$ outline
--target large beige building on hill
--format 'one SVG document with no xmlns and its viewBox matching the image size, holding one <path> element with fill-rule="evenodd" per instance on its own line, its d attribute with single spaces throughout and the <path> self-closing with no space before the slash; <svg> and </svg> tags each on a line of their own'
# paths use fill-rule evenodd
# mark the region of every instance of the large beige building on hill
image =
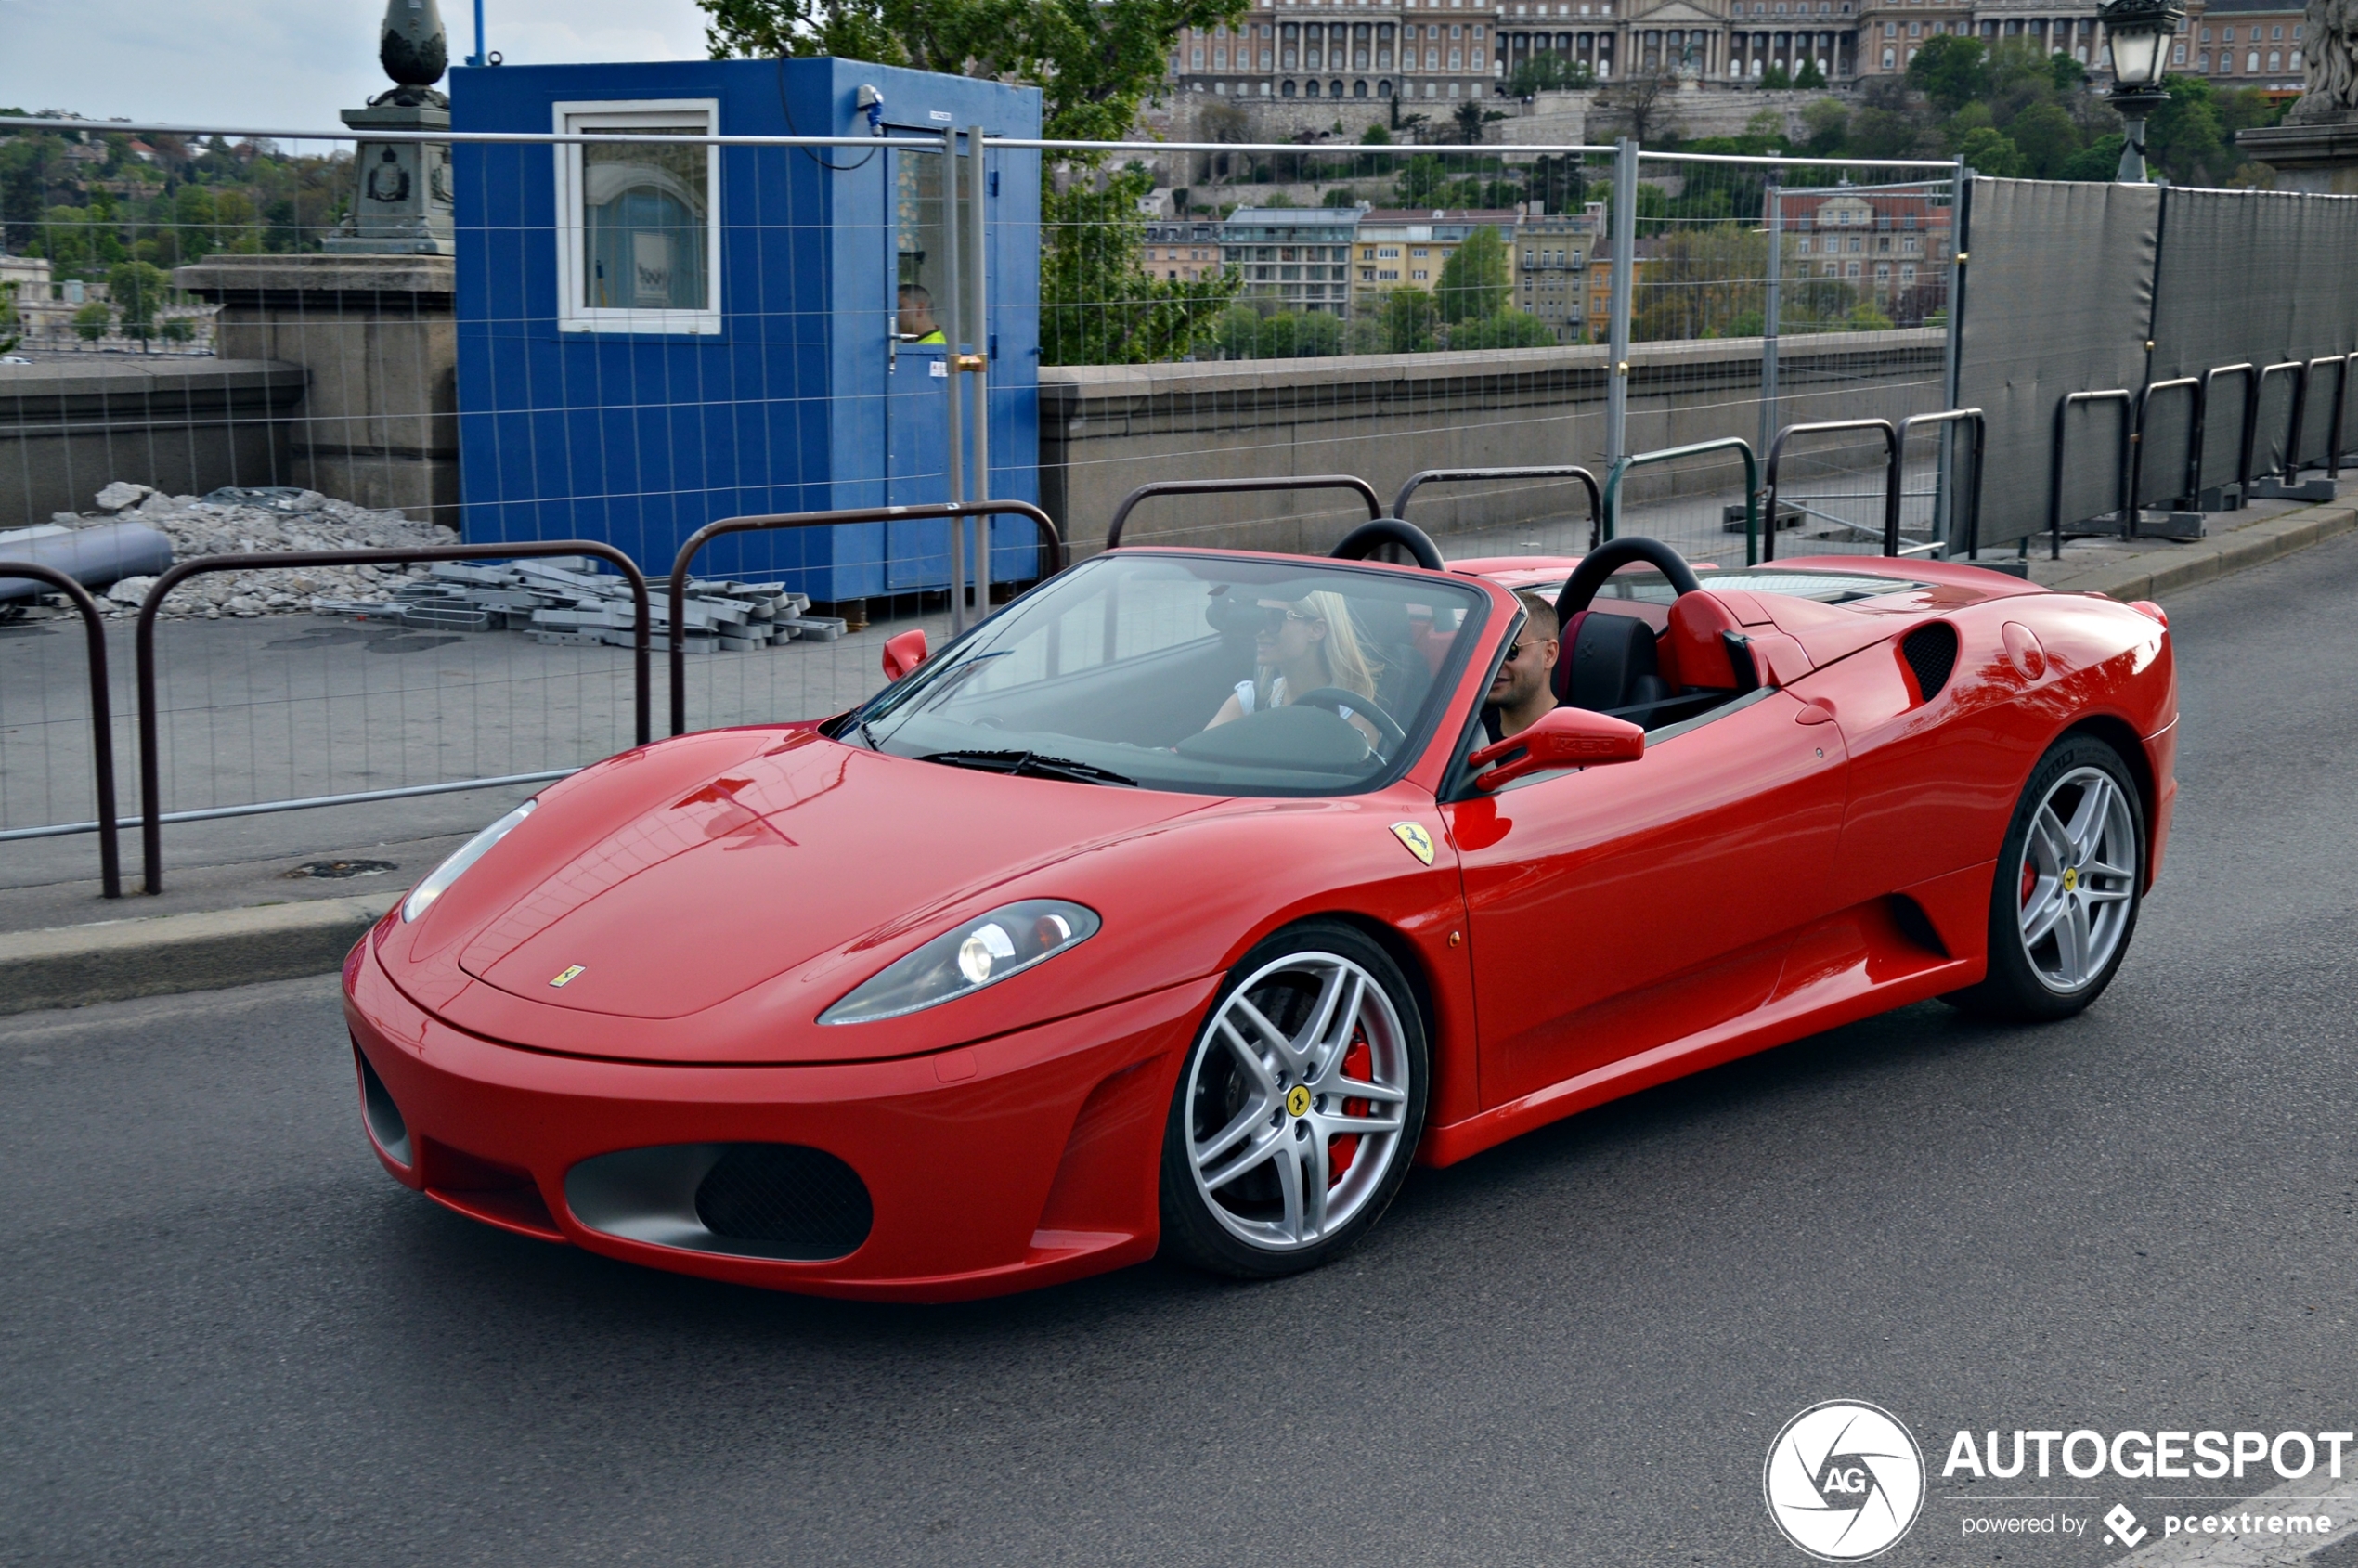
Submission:
<svg viewBox="0 0 2358 1568">
<path fill-rule="evenodd" d="M 1168 64 L 1175 91 L 1250 100 L 1412 100 L 1418 108 L 1497 95 L 1519 62 L 1548 53 L 1590 69 L 1601 82 L 1658 72 L 1691 77 L 1699 84 L 1750 84 L 1776 68 L 1794 75 L 1812 63 L 1831 84 L 1900 73 L 1923 44 L 1942 33 L 2028 42 L 2043 52 L 2064 52 L 2101 74 L 2108 62 L 2094 0 L 1258 0 L 1240 24 L 1183 33 Z M 2278 0 L 2229 0 L 2230 4 L 2267 4 L 2266 27 L 2289 29 L 2298 7 Z M 2287 58 L 2292 40 L 2272 41 Z"/>
</svg>

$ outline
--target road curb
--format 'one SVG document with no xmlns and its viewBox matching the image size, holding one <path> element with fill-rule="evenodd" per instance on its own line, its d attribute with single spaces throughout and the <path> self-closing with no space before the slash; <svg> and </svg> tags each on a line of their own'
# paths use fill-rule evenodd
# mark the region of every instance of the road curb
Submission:
<svg viewBox="0 0 2358 1568">
<path fill-rule="evenodd" d="M 0 1016 L 164 993 L 217 989 L 334 972 L 353 945 L 404 894 L 387 893 L 0 934 Z"/>
<path fill-rule="evenodd" d="M 2358 529 L 2358 507 L 2342 501 L 2306 508 L 2178 549 L 2152 551 L 2135 560 L 2096 568 L 2047 585 L 2056 591 L 2076 592 L 2097 591 L 2119 600 L 2160 599 L 2177 591 L 2274 560 Z"/>
</svg>

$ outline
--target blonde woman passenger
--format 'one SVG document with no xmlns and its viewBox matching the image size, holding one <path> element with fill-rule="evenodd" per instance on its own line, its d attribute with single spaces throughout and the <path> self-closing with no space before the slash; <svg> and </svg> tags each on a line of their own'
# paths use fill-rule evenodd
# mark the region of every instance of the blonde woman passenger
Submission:
<svg viewBox="0 0 2358 1568">
<path fill-rule="evenodd" d="M 1257 602 L 1263 618 L 1257 627 L 1254 678 L 1239 682 L 1206 728 L 1215 728 L 1260 709 L 1288 706 L 1322 688 L 1336 688 L 1361 695 L 1373 706 L 1377 680 L 1383 667 L 1368 652 L 1342 596 L 1330 590 L 1316 590 L 1297 601 L 1268 599 Z M 1381 739 L 1374 726 L 1342 704 L 1340 714 L 1366 737 L 1372 751 Z"/>
</svg>

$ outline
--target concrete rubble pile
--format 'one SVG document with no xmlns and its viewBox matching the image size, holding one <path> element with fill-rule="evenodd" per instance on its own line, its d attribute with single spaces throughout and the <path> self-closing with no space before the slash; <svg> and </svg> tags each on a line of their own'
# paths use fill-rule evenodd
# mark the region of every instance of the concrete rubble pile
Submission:
<svg viewBox="0 0 2358 1568">
<path fill-rule="evenodd" d="M 177 586 L 159 613 L 166 620 L 304 614 L 347 615 L 396 621 L 405 626 L 464 631 L 519 629 L 540 642 L 632 645 L 635 610 L 627 579 L 589 558 L 568 557 L 492 564 L 457 563 L 273 569 L 199 575 Z M 97 493 L 90 513 L 56 512 L 49 526 L 19 531 L 27 538 L 138 524 L 168 538 L 174 562 L 223 554 L 437 547 L 460 543 L 457 530 L 289 486 L 224 487 L 202 497 L 167 495 L 142 485 L 118 481 Z M 833 641 L 845 631 L 844 620 L 809 616 L 810 600 L 777 584 L 704 580 L 691 583 L 683 617 L 689 652 L 741 652 L 793 640 Z M 157 579 L 138 574 L 105 585 L 85 576 L 110 616 L 133 616 Z M 651 582 L 652 638 L 660 648 L 668 637 L 667 584 Z"/>
<path fill-rule="evenodd" d="M 590 557 L 559 557 L 493 564 L 435 563 L 425 580 L 404 584 L 390 600 L 317 600 L 314 607 L 321 613 L 394 619 L 412 628 L 464 631 L 519 629 L 541 642 L 633 646 L 636 609 L 628 580 L 617 574 L 596 572 Z M 829 641 L 842 636 L 846 623 L 839 618 L 810 616 L 808 596 L 785 591 L 784 584 L 692 579 L 682 611 L 686 652 L 738 652 L 795 640 Z M 652 636 L 657 647 L 665 646 L 670 630 L 667 584 L 650 584 Z"/>
</svg>

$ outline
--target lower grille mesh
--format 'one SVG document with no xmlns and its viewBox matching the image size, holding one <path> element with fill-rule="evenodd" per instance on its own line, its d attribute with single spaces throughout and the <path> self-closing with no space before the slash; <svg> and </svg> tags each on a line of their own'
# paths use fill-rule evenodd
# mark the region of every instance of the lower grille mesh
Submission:
<svg viewBox="0 0 2358 1568">
<path fill-rule="evenodd" d="M 858 1249 L 873 1225 L 872 1200 L 863 1182 L 849 1164 L 833 1155 L 809 1147 L 779 1144 L 734 1144 L 703 1179 L 693 1195 L 696 1216 L 714 1235 L 726 1238 L 784 1245 L 813 1259 L 841 1257 Z"/>
</svg>

